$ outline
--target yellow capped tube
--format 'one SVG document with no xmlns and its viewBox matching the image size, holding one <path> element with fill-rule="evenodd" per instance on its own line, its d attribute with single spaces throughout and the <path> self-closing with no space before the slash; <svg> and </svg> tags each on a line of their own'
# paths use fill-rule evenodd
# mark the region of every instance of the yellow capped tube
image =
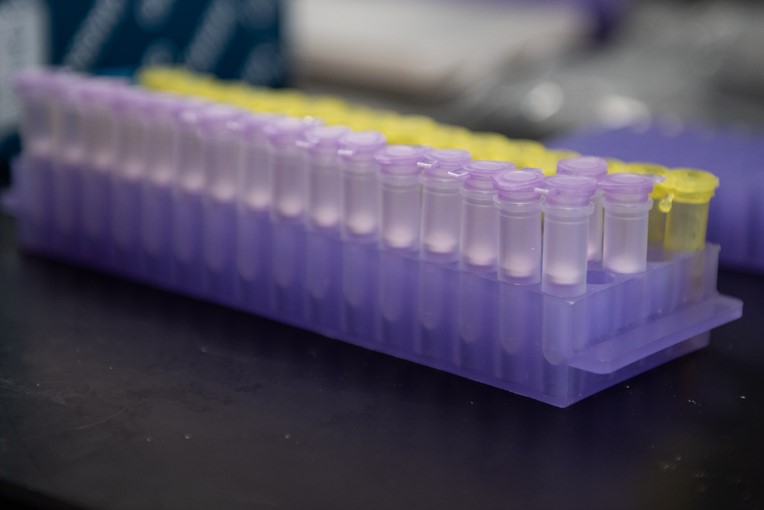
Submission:
<svg viewBox="0 0 764 510">
<path fill-rule="evenodd" d="M 664 241 L 664 248 L 671 251 L 697 251 L 703 249 L 705 242 L 710 200 L 719 184 L 718 178 L 710 172 L 695 169 L 684 168 L 671 170 L 665 183 L 668 190 L 666 197 L 660 203 L 660 208 L 668 213 Z"/>
</svg>

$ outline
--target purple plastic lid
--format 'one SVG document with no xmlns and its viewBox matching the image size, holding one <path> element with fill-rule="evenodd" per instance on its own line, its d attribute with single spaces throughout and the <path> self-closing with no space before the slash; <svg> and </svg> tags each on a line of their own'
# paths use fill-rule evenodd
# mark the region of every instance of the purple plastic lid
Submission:
<svg viewBox="0 0 764 510">
<path fill-rule="evenodd" d="M 255 112 L 244 110 L 238 121 L 241 123 L 241 133 L 245 136 L 258 136 L 263 135 L 264 128 L 269 124 L 279 119 L 286 118 L 282 115 L 273 113 Z"/>
<path fill-rule="evenodd" d="M 270 143 L 276 145 L 293 145 L 302 135 L 307 129 L 320 124 L 320 120 L 310 117 L 303 118 L 289 117 L 284 117 L 275 120 L 267 124 L 263 129 L 264 134 Z"/>
<path fill-rule="evenodd" d="M 389 145 L 376 152 L 373 159 L 380 164 L 380 172 L 384 174 L 395 175 L 413 175 L 418 174 L 420 169 L 418 163 L 422 158 L 426 150 L 424 147 L 411 145 Z"/>
<path fill-rule="evenodd" d="M 463 186 L 468 189 L 493 189 L 493 177 L 498 173 L 510 170 L 514 170 L 515 165 L 509 162 L 486 160 L 478 160 L 476 161 L 471 161 L 463 165 L 459 173 L 454 172 L 454 174 L 464 178 Z"/>
<path fill-rule="evenodd" d="M 228 105 L 215 103 L 199 109 L 199 128 L 206 136 L 215 135 L 220 135 L 232 132 L 237 132 L 240 128 L 241 124 L 237 122 L 243 112 L 238 108 Z"/>
<path fill-rule="evenodd" d="M 50 87 L 51 79 L 54 76 L 55 72 L 49 69 L 36 67 L 23 70 L 15 74 L 12 79 L 13 90 L 20 95 L 27 95 L 34 94 L 45 91 Z"/>
<path fill-rule="evenodd" d="M 567 175 L 562 174 L 544 178 L 544 186 L 547 190 L 546 201 L 551 204 L 566 206 L 585 206 L 589 204 L 597 189 L 597 181 L 590 177 Z"/>
<path fill-rule="evenodd" d="M 336 125 L 334 126 L 319 126 L 313 127 L 305 131 L 302 139 L 296 143 L 301 147 L 312 153 L 319 152 L 335 153 L 339 147 L 341 138 L 350 132 L 350 127 Z"/>
<path fill-rule="evenodd" d="M 568 175 L 572 175 L 584 177 L 591 177 L 597 179 L 607 174 L 608 168 L 606 160 L 598 157 L 588 156 L 579 157 L 560 160 L 557 165 L 557 174 Z"/>
<path fill-rule="evenodd" d="M 375 131 L 359 131 L 348 133 L 339 139 L 340 146 L 338 153 L 342 159 L 360 159 L 369 158 L 376 152 L 386 145 L 386 138 L 381 132 Z"/>
<path fill-rule="evenodd" d="M 540 200 L 541 196 L 538 190 L 544 183 L 542 173 L 527 169 L 503 171 L 493 177 L 494 187 L 498 192 L 497 196 L 502 200 L 516 202 L 528 202 Z"/>
<path fill-rule="evenodd" d="M 599 188 L 603 190 L 607 199 L 611 201 L 622 203 L 640 203 L 647 202 L 655 184 L 664 180 L 663 176 L 655 176 L 627 173 L 616 173 L 607 175 L 600 179 L 598 183 Z"/>
<path fill-rule="evenodd" d="M 430 149 L 425 152 L 423 160 L 419 162 L 419 166 L 425 175 L 444 177 L 448 177 L 451 170 L 457 170 L 470 161 L 471 161 L 471 155 L 469 151 L 460 149 Z"/>
<path fill-rule="evenodd" d="M 135 87 L 121 87 L 115 91 L 111 103 L 118 111 L 131 113 L 137 110 L 142 113 L 149 112 L 155 108 L 156 103 L 155 94 L 143 89 Z"/>
</svg>

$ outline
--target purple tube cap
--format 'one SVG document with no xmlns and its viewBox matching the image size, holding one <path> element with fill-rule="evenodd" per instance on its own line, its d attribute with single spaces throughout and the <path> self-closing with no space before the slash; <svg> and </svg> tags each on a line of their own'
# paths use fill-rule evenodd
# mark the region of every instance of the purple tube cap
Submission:
<svg viewBox="0 0 764 510">
<path fill-rule="evenodd" d="M 500 199 L 511 201 L 527 202 L 540 199 L 540 194 L 538 190 L 544 185 L 544 179 L 542 174 L 530 169 L 521 169 L 502 172 L 493 176 L 494 187 L 497 191 Z"/>
<path fill-rule="evenodd" d="M 440 176 L 447 176 L 449 171 L 453 170 L 457 170 L 466 164 L 471 160 L 471 155 L 469 151 L 461 149 L 428 149 L 425 153 L 422 161 L 419 162 L 419 166 L 423 170 L 425 175 Z"/>
<path fill-rule="evenodd" d="M 576 207 L 585 206 L 589 204 L 597 189 L 597 181 L 590 177 L 568 175 L 563 174 L 544 178 L 544 187 L 547 191 L 546 199 L 548 203 L 563 206 L 571 206 Z"/>
<path fill-rule="evenodd" d="M 335 125 L 337 126 L 318 126 L 310 128 L 303 133 L 303 138 L 296 143 L 301 147 L 311 153 L 326 152 L 335 154 L 340 146 L 340 139 L 351 131 L 349 127 Z"/>
<path fill-rule="evenodd" d="M 40 67 L 35 67 L 22 70 L 15 74 L 12 79 L 12 85 L 15 92 L 20 95 L 32 95 L 43 92 L 48 90 L 54 77 L 57 73 L 51 69 Z"/>
<path fill-rule="evenodd" d="M 238 121 L 242 114 L 242 110 L 235 107 L 223 104 L 212 104 L 199 109 L 199 128 L 201 132 L 208 136 L 228 134 L 236 132 L 242 127 Z"/>
<path fill-rule="evenodd" d="M 253 112 L 244 110 L 238 121 L 241 123 L 241 133 L 245 136 L 261 136 L 266 126 L 279 119 L 286 118 L 282 115 L 273 113 Z"/>
<path fill-rule="evenodd" d="M 607 174 L 608 168 L 607 161 L 599 157 L 587 156 L 559 160 L 557 167 L 557 173 L 564 175 L 572 175 L 584 177 L 591 177 L 597 179 Z"/>
<path fill-rule="evenodd" d="M 344 159 L 351 159 L 366 158 L 372 155 L 386 145 L 386 138 L 381 132 L 375 131 L 359 131 L 348 133 L 339 139 L 340 147 L 337 153 Z"/>
<path fill-rule="evenodd" d="M 615 174 L 609 174 L 601 178 L 598 183 L 599 188 L 603 190 L 607 199 L 615 202 L 626 203 L 637 203 L 646 202 L 656 183 L 662 182 L 665 178 L 661 176 L 656 176 L 628 173 L 617 173 Z"/>
<path fill-rule="evenodd" d="M 389 145 L 379 150 L 374 156 L 374 160 L 380 165 L 380 172 L 384 174 L 395 175 L 411 175 L 418 174 L 420 169 L 418 163 L 422 158 L 427 148 L 421 146 L 407 145 Z"/>
<path fill-rule="evenodd" d="M 313 117 L 298 118 L 294 117 L 284 117 L 275 120 L 269 123 L 263 128 L 263 132 L 271 144 L 276 145 L 287 145 L 294 144 L 303 134 L 308 129 L 317 125 L 320 125 L 321 121 Z"/>
</svg>

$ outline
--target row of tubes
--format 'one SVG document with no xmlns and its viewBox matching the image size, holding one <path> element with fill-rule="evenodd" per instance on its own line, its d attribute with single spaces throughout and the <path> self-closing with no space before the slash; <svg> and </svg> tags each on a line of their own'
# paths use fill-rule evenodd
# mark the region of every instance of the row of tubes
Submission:
<svg viewBox="0 0 764 510">
<path fill-rule="evenodd" d="M 230 106 L 139 89 L 118 80 L 85 78 L 74 74 L 39 71 L 17 79 L 16 89 L 22 100 L 22 132 L 25 154 L 82 166 L 84 170 L 149 181 L 156 186 L 172 186 L 176 193 L 202 194 L 212 200 L 270 214 L 275 222 L 303 223 L 310 229 L 338 236 L 349 242 L 377 242 L 381 248 L 418 256 L 435 263 L 459 264 L 462 269 L 497 275 L 502 281 L 522 285 L 540 284 L 542 292 L 568 297 L 585 294 L 588 263 L 595 263 L 614 273 L 638 273 L 646 270 L 651 193 L 661 177 L 628 173 L 608 174 L 607 161 L 592 156 L 561 160 L 553 177 L 531 168 L 516 169 L 509 161 L 474 161 L 466 150 L 387 144 L 385 137 L 377 131 L 354 131 L 342 126 L 324 126 L 320 119 L 254 113 Z"/>
</svg>

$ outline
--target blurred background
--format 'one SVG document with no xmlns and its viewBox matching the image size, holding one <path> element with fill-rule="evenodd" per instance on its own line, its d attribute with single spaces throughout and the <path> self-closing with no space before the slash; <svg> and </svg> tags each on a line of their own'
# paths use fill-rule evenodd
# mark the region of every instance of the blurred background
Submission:
<svg viewBox="0 0 764 510">
<path fill-rule="evenodd" d="M 631 127 L 641 131 L 657 125 L 665 136 L 672 136 L 689 126 L 730 130 L 747 137 L 764 123 L 764 2 L 753 0 L 301 0 L 0 0 L 0 160 L 3 166 L 1 182 L 7 183 L 7 162 L 19 145 L 14 134 L 17 111 L 9 80 L 15 71 L 32 65 L 53 64 L 96 73 L 131 74 L 142 65 L 175 64 L 228 79 L 240 79 L 263 86 L 293 86 L 312 93 L 335 94 L 351 101 L 405 112 L 425 114 L 445 123 L 565 145 L 568 136 L 589 130 Z"/>
<path fill-rule="evenodd" d="M 757 1 L 617 0 L 204 0 L 0 0 L 0 132 L 5 138 L 14 128 L 16 110 L 8 79 L 15 70 L 33 65 L 52 64 L 100 73 L 129 73 L 146 64 L 183 64 L 195 70 L 266 86 L 294 86 L 311 92 L 337 94 L 350 100 L 401 111 L 428 114 L 440 121 L 520 137 L 546 139 L 589 126 L 621 127 L 660 119 L 677 127 L 683 122 L 751 129 L 764 124 L 764 3 Z"/>
</svg>

